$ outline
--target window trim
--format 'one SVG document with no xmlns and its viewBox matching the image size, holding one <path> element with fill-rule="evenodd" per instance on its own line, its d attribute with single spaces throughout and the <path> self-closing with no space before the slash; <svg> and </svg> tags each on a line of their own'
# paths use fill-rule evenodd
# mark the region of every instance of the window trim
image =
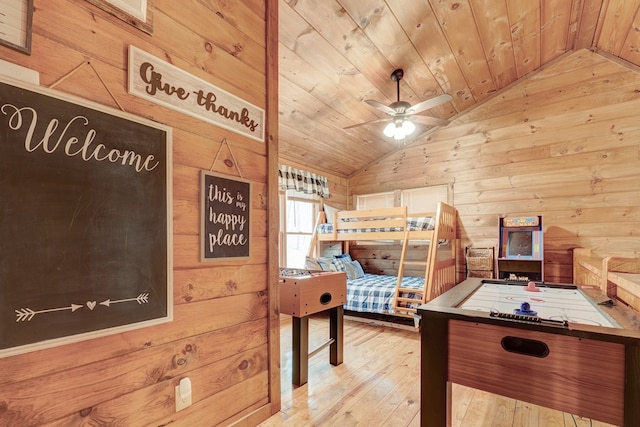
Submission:
<svg viewBox="0 0 640 427">
<path fill-rule="evenodd" d="M 284 268 L 288 267 L 288 236 L 308 236 L 312 238 L 314 231 L 314 227 L 321 208 L 322 200 L 318 195 L 309 195 L 292 189 L 284 190 L 280 189 L 279 193 L 280 215 L 279 222 L 280 226 L 279 239 L 279 249 L 278 258 L 280 267 Z M 295 231 L 287 232 L 287 202 L 289 201 L 304 203 L 311 203 L 313 207 L 312 227 L 310 232 L 305 232 Z"/>
</svg>

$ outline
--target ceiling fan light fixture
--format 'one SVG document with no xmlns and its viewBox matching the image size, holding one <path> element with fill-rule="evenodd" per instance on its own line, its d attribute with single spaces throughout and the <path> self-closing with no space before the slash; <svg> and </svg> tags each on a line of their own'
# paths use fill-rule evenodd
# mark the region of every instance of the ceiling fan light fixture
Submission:
<svg viewBox="0 0 640 427">
<path fill-rule="evenodd" d="M 377 109 L 387 114 L 389 117 L 381 119 L 377 119 L 368 121 L 345 127 L 344 129 L 350 129 L 356 127 L 373 123 L 386 122 L 391 122 L 382 130 L 385 136 L 399 141 L 417 130 L 415 124 L 407 118 L 415 115 L 444 103 L 452 100 L 451 96 L 447 94 L 443 94 L 412 105 L 405 101 L 400 101 L 400 81 L 403 77 L 404 73 L 403 69 L 396 69 L 391 75 L 391 80 L 396 82 L 397 94 L 397 100 L 388 105 L 372 99 L 365 99 L 364 102 Z M 444 126 L 448 124 L 449 120 L 428 116 L 415 116 L 415 120 L 420 123 L 430 126 Z"/>
<path fill-rule="evenodd" d="M 405 120 L 402 124 L 402 128 L 405 134 L 405 135 L 409 135 L 413 133 L 416 129 L 416 127 L 414 123 L 408 120 Z"/>
<path fill-rule="evenodd" d="M 388 137 L 393 137 L 395 133 L 396 125 L 394 122 L 390 122 L 392 123 L 387 124 L 384 129 L 383 132 L 384 135 Z"/>
<path fill-rule="evenodd" d="M 406 120 L 398 120 L 388 124 L 383 130 L 383 134 L 388 137 L 392 137 L 396 140 L 402 140 L 408 135 L 412 134 L 416 128 L 414 124 L 410 121 Z"/>
<path fill-rule="evenodd" d="M 406 135 L 405 131 L 403 127 L 399 122 L 395 127 L 393 136 L 394 140 L 400 140 L 404 139 Z"/>
</svg>

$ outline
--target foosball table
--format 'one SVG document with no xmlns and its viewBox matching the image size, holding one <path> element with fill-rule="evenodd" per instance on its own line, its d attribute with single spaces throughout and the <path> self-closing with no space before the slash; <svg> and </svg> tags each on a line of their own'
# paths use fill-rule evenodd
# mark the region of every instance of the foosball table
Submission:
<svg viewBox="0 0 640 427">
<path fill-rule="evenodd" d="M 305 384 L 308 379 L 308 359 L 329 346 L 330 360 L 331 365 L 340 365 L 343 361 L 343 321 L 344 313 L 343 306 L 346 302 L 346 273 L 338 272 L 285 268 L 281 268 L 279 272 L 280 292 L 280 313 L 292 315 L 293 383 L 298 386 Z M 329 316 L 330 339 L 313 351 L 309 353 L 309 317 L 314 314 L 320 313 L 328 310 Z"/>
</svg>

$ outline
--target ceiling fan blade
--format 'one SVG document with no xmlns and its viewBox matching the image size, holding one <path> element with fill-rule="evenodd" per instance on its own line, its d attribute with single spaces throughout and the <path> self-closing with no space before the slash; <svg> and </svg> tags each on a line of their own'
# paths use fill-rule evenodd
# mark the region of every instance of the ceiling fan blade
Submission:
<svg viewBox="0 0 640 427">
<path fill-rule="evenodd" d="M 395 114 L 395 110 L 386 105 L 383 104 L 378 101 L 369 99 L 368 99 L 364 101 L 364 102 L 386 113 L 391 115 Z"/>
<path fill-rule="evenodd" d="M 432 126 L 445 126 L 449 124 L 449 120 L 428 116 L 413 115 L 410 120 L 422 124 Z"/>
<path fill-rule="evenodd" d="M 388 121 L 389 121 L 393 120 L 390 118 L 385 118 L 381 119 L 378 119 L 370 121 L 364 122 L 357 124 L 348 126 L 343 128 L 345 130 L 361 126 L 376 123 Z"/>
<path fill-rule="evenodd" d="M 419 103 L 409 108 L 407 112 L 409 114 L 416 114 L 418 113 L 434 107 L 441 104 L 452 100 L 451 96 L 447 94 L 443 94 L 430 99 Z"/>
</svg>

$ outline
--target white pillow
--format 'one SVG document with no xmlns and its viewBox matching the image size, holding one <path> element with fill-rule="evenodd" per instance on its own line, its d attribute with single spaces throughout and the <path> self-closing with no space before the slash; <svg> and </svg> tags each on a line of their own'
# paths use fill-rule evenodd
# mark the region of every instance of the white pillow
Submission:
<svg viewBox="0 0 640 427">
<path fill-rule="evenodd" d="M 305 259 L 305 269 L 316 270 L 322 270 L 322 266 L 320 264 L 317 259 L 306 256 Z"/>
<path fill-rule="evenodd" d="M 323 207 L 326 217 L 326 222 L 332 224 L 334 219 L 334 213 L 335 213 L 341 210 L 326 204 L 325 205 L 324 203 Z"/>
<path fill-rule="evenodd" d="M 336 271 L 336 267 L 333 263 L 333 257 L 325 257 L 313 258 L 306 256 L 305 261 L 305 269 L 315 270 Z"/>
</svg>

